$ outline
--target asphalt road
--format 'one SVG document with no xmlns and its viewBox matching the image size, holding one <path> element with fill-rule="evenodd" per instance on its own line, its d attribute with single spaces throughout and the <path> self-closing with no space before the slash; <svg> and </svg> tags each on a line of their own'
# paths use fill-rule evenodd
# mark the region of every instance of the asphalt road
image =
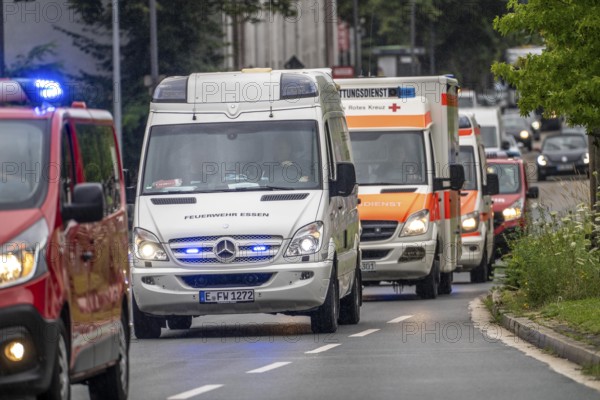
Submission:
<svg viewBox="0 0 600 400">
<path fill-rule="evenodd" d="M 222 400 L 241 399 L 462 399 L 585 399 L 600 398 L 599 393 L 552 371 L 548 366 L 502 343 L 499 331 L 493 325 L 483 326 L 485 333 L 474 326 L 467 306 L 476 297 L 487 292 L 493 284 L 468 284 L 468 274 L 457 274 L 453 293 L 434 300 L 419 300 L 411 287 L 398 294 L 391 285 L 365 288 L 361 322 L 354 326 L 341 326 L 335 335 L 313 335 L 308 318 L 262 315 L 209 316 L 197 318 L 189 331 L 163 331 L 163 337 L 155 340 L 134 340 L 131 349 L 131 363 L 130 398 L 134 400 L 218 399 Z M 88 399 L 85 386 L 73 386 L 73 399 Z"/>
</svg>

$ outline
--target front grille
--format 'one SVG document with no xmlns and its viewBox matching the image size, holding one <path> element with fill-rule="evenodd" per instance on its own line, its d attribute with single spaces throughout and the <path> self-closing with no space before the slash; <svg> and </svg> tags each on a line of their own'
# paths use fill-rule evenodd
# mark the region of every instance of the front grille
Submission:
<svg viewBox="0 0 600 400">
<path fill-rule="evenodd" d="M 216 288 L 239 287 L 255 287 L 260 286 L 270 280 L 274 273 L 253 273 L 251 274 L 227 274 L 205 275 L 195 275 L 179 276 L 178 278 L 187 285 L 193 288 Z"/>
<path fill-rule="evenodd" d="M 282 245 L 283 239 L 281 236 L 262 235 L 233 235 L 231 236 L 201 236 L 185 238 L 178 238 L 169 241 L 169 246 L 176 260 L 187 265 L 212 264 L 233 264 L 264 263 L 271 262 L 277 255 Z M 215 247 L 219 241 L 224 238 L 230 239 L 235 244 L 235 256 L 232 260 L 220 261 L 215 252 Z"/>
<path fill-rule="evenodd" d="M 362 253 L 362 260 L 376 260 L 385 258 L 390 252 L 391 250 L 387 249 L 379 250 L 364 250 L 363 248 Z"/>
<path fill-rule="evenodd" d="M 362 231 L 360 240 L 363 242 L 373 241 L 377 241 L 389 239 L 395 233 L 398 223 L 397 221 L 361 221 Z"/>
</svg>

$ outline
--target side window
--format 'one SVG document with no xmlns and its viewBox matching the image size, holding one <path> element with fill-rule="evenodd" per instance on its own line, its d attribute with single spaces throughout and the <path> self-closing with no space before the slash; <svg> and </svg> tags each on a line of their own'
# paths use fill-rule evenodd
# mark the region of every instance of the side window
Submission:
<svg viewBox="0 0 600 400">
<path fill-rule="evenodd" d="M 86 182 L 97 182 L 102 184 L 104 194 L 105 206 L 105 215 L 111 214 L 119 209 L 121 205 L 120 200 L 119 165 L 112 127 L 105 125 L 99 125 L 80 123 L 75 126 L 78 145 L 83 164 L 84 177 Z"/>
<path fill-rule="evenodd" d="M 350 137 L 349 132 L 345 118 L 338 118 L 341 126 L 341 136 L 342 140 L 343 152 L 346 158 L 345 161 L 353 162 Z"/>
<path fill-rule="evenodd" d="M 332 135 L 329 122 L 328 120 L 325 124 L 326 134 L 327 158 L 329 173 L 329 179 L 336 180 L 336 159 L 333 148 L 333 144 Z"/>
<path fill-rule="evenodd" d="M 484 149 L 482 145 L 479 145 L 478 152 L 479 150 L 479 155 L 480 163 L 479 168 L 482 181 L 482 186 L 486 185 L 487 183 L 487 166 L 485 153 Z"/>
<path fill-rule="evenodd" d="M 352 160 L 351 151 L 349 141 L 349 135 L 344 119 L 339 117 L 329 119 L 330 133 L 336 162 L 351 162 Z"/>
<path fill-rule="evenodd" d="M 73 152 L 70 129 L 66 123 L 61 132 L 61 149 L 60 174 L 60 196 L 61 204 L 68 204 L 72 202 L 73 188 L 75 184 L 75 175 L 73 157 Z"/>
</svg>

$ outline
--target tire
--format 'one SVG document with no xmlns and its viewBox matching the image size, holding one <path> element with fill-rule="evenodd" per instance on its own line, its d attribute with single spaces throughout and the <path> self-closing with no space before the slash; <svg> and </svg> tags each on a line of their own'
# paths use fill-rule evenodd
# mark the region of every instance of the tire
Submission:
<svg viewBox="0 0 600 400">
<path fill-rule="evenodd" d="M 443 295 L 451 294 L 452 292 L 453 272 L 448 272 L 450 273 L 441 273 L 440 276 L 440 282 L 438 290 L 439 295 L 440 294 L 445 294 Z"/>
<path fill-rule="evenodd" d="M 128 318 L 126 309 L 122 309 L 118 337 L 119 353 L 117 363 L 109 368 L 102 374 L 89 379 L 88 384 L 88 389 L 90 396 L 90 400 L 102 400 L 107 399 L 122 400 L 126 400 L 128 396 L 129 380 L 129 352 L 130 336 Z"/>
<path fill-rule="evenodd" d="M 487 281 L 488 275 L 488 263 L 487 250 L 484 250 L 480 264 L 474 269 L 470 271 L 470 279 L 471 283 L 482 283 Z M 485 249 L 485 244 L 484 247 Z"/>
<path fill-rule="evenodd" d="M 138 307 L 134 295 L 132 300 L 133 310 L 133 321 L 135 336 L 139 339 L 148 339 L 159 338 L 161 334 L 161 327 L 163 326 L 163 322 L 159 319 L 146 316 Z"/>
<path fill-rule="evenodd" d="M 538 172 L 537 177 L 537 181 L 540 182 L 542 181 L 546 181 L 546 175 L 542 174 Z"/>
<path fill-rule="evenodd" d="M 37 396 L 37 400 L 69 400 L 70 396 L 69 357 L 69 342 L 67 339 L 66 329 L 63 322 L 60 319 L 57 326 L 58 334 L 56 343 L 57 347 L 50 385 L 47 391 Z"/>
<path fill-rule="evenodd" d="M 362 285 L 360 268 L 356 268 L 355 277 L 352 285 L 352 289 L 350 293 L 340 301 L 340 312 L 339 323 L 343 325 L 356 325 L 360 320 L 360 308 L 362 304 Z"/>
<path fill-rule="evenodd" d="M 423 299 L 435 299 L 438 295 L 439 285 L 441 278 L 439 268 L 439 260 L 434 259 L 430 273 L 427 277 L 417 283 L 416 288 L 416 294 Z"/>
<path fill-rule="evenodd" d="M 167 320 L 167 325 L 170 330 L 185 330 L 190 329 L 190 328 L 192 324 L 192 317 L 190 316 L 178 316 L 176 317 L 168 317 Z"/>
<path fill-rule="evenodd" d="M 339 291 L 336 269 L 333 268 L 325 302 L 315 311 L 311 315 L 311 329 L 313 333 L 336 333 L 338 326 L 338 321 L 340 312 Z"/>
</svg>

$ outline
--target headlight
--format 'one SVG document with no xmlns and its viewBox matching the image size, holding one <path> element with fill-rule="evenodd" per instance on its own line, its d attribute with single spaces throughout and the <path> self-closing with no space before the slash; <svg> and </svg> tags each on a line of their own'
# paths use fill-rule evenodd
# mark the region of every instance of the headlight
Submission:
<svg viewBox="0 0 600 400">
<path fill-rule="evenodd" d="M 462 216 L 461 228 L 463 233 L 470 233 L 476 231 L 477 231 L 479 224 L 479 212 L 473 212 Z"/>
<path fill-rule="evenodd" d="M 522 130 L 519 135 L 520 135 L 521 139 L 527 139 L 529 136 L 529 132 L 526 130 Z"/>
<path fill-rule="evenodd" d="M 531 125 L 533 129 L 538 130 L 539 130 L 541 126 L 540 122 L 536 120 L 537 121 L 534 121 Z"/>
<path fill-rule="evenodd" d="M 168 261 L 167 255 L 162 245 L 156 236 L 150 232 L 140 228 L 135 228 L 133 231 L 135 255 L 138 259 L 150 261 Z"/>
<path fill-rule="evenodd" d="M 287 249 L 285 256 L 290 257 L 306 255 L 312 254 L 318 252 L 321 248 L 323 232 L 323 222 L 317 221 L 301 228 L 296 232 Z"/>
<path fill-rule="evenodd" d="M 503 216 L 505 221 L 509 221 L 513 220 L 518 219 L 521 217 L 522 213 L 523 204 L 522 200 L 517 200 L 519 201 L 514 202 L 510 207 L 506 208 L 502 211 Z"/>
<path fill-rule="evenodd" d="M 542 166 L 546 166 L 547 165 L 547 161 L 545 156 L 543 155 L 539 155 L 537 158 L 537 163 Z"/>
<path fill-rule="evenodd" d="M 412 214 L 407 220 L 404 225 L 400 235 L 401 237 L 406 236 L 412 236 L 425 234 L 428 230 L 429 224 L 429 210 L 422 210 Z"/>
<path fill-rule="evenodd" d="M 23 283 L 46 271 L 45 262 L 39 260 L 41 251 L 45 247 L 49 232 L 45 220 L 41 219 L 30 227 L 14 239 L 3 244 L 0 249 L 0 288 L 3 288 Z"/>
<path fill-rule="evenodd" d="M 589 164 L 589 152 L 586 152 L 583 156 L 583 160 L 584 164 Z"/>
</svg>

